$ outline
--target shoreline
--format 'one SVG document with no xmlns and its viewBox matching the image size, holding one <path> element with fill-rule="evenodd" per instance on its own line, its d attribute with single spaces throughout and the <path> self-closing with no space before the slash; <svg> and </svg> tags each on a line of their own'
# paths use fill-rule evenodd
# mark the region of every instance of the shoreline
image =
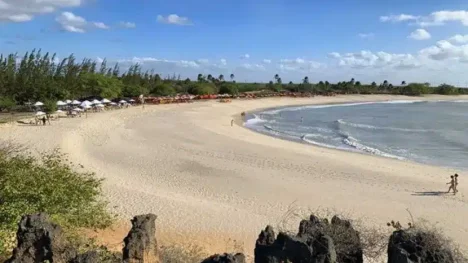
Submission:
<svg viewBox="0 0 468 263">
<path fill-rule="evenodd" d="M 369 156 L 381 157 L 385 159 L 390 159 L 417 164 L 446 169 L 454 169 L 463 172 L 467 172 L 468 168 L 448 166 L 438 165 L 430 163 L 425 163 L 410 159 L 398 156 L 391 156 L 393 157 L 382 155 L 369 153 L 358 150 L 354 150 L 316 144 L 309 143 L 302 140 L 287 139 L 280 136 L 276 136 L 267 132 L 263 132 L 250 128 L 245 125 L 249 119 L 244 119 L 237 114 L 232 118 L 235 120 L 235 124 L 253 132 L 267 136 L 307 146 L 316 147 L 323 149 L 336 150 L 338 151 Z M 278 107 L 255 109 L 245 113 L 248 115 L 256 115 L 254 114 L 265 112 L 291 108 L 298 108 L 312 106 L 339 106 L 343 105 L 350 106 L 365 104 L 373 104 L 398 103 L 404 101 L 409 103 L 420 102 L 432 102 L 430 101 L 442 102 L 460 101 L 461 100 L 447 99 L 441 99 L 437 97 L 437 99 L 432 99 L 425 97 L 415 97 L 415 99 L 395 100 L 373 101 L 363 101 L 350 103 L 348 102 L 324 103 L 312 104 L 305 104 L 289 106 L 282 106 Z"/>
<path fill-rule="evenodd" d="M 290 207 L 303 212 L 325 207 L 352 214 L 360 218 L 366 218 L 370 225 L 384 226 L 390 220 L 407 220 L 407 208 L 417 217 L 425 217 L 436 223 L 464 247 L 468 247 L 468 229 L 461 220 L 468 215 L 467 201 L 463 193 L 468 185 L 464 180 L 460 181 L 460 196 L 426 196 L 417 194 L 438 190 L 445 190 L 446 177 L 454 170 L 370 155 L 317 147 L 267 136 L 243 127 L 240 113 L 272 107 L 352 102 L 409 98 L 404 96 L 360 95 L 347 95 L 333 97 L 291 98 L 268 98 L 253 100 L 233 100 L 232 104 L 213 101 L 188 104 L 156 105 L 92 114 L 87 118 L 61 120 L 50 126 L 13 126 L 1 130 L 0 138 L 26 144 L 33 150 L 49 150 L 58 146 L 76 163 L 104 178 L 104 193 L 110 204 L 110 209 L 126 219 L 136 214 L 151 213 L 158 215 L 157 228 L 163 243 L 186 239 L 195 244 L 209 248 L 210 253 L 226 252 L 225 242 L 219 242 L 229 238 L 243 244 L 246 254 L 252 254 L 256 237 L 267 224 L 271 224 L 277 229 Z M 429 96 L 431 100 L 468 98 L 467 96 Z M 297 226 L 299 218 L 294 218 L 290 224 Z M 236 124 L 231 128 L 230 121 L 233 117 Z"/>
</svg>

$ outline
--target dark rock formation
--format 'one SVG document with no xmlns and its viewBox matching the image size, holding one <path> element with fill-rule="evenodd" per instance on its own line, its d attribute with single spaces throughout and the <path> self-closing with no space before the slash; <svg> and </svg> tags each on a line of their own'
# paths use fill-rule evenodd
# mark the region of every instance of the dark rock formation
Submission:
<svg viewBox="0 0 468 263">
<path fill-rule="evenodd" d="M 157 247 L 157 243 L 155 235 L 156 228 L 155 227 L 155 221 L 157 216 L 153 214 L 146 215 L 137 216 L 132 219 L 132 228 L 124 240 L 125 245 L 123 249 L 123 259 L 125 263 L 159 262 L 158 258 Z"/>
<path fill-rule="evenodd" d="M 69 262 L 72 263 L 101 263 L 99 255 L 96 251 L 90 251 L 83 254 L 78 255 L 76 258 Z"/>
<path fill-rule="evenodd" d="M 341 263 L 363 263 L 363 253 L 362 244 L 360 239 L 359 232 L 354 229 L 351 224 L 348 220 L 343 220 L 336 216 L 334 216 L 331 221 L 330 230 L 331 233 L 338 233 L 332 236 L 334 239 L 335 245 L 338 247 L 337 252 L 337 261 Z"/>
<path fill-rule="evenodd" d="M 388 252 L 388 263 L 451 263 L 455 262 L 452 253 L 442 247 L 444 241 L 437 240 L 437 237 L 432 235 L 429 233 L 425 233 L 412 229 L 405 230 L 394 231 L 389 240 L 387 254 Z"/>
<path fill-rule="evenodd" d="M 76 257 L 76 251 L 68 245 L 62 235 L 62 231 L 60 226 L 51 223 L 47 215 L 43 214 L 36 214 L 23 216 L 19 224 L 17 235 L 17 246 L 13 251 L 13 255 L 6 263 L 32 263 L 48 261 L 51 262 L 68 262 Z"/>
<path fill-rule="evenodd" d="M 214 255 L 202 261 L 201 263 L 245 263 L 245 256 L 242 254 L 240 253 L 236 253 L 238 254 L 232 254 Z"/>
</svg>

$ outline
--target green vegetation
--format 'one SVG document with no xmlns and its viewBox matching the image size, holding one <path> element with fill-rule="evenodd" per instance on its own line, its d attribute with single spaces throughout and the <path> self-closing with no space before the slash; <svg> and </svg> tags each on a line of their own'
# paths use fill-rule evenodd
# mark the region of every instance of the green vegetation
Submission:
<svg viewBox="0 0 468 263">
<path fill-rule="evenodd" d="M 0 145 L 0 257 L 10 252 L 15 243 L 15 235 L 18 223 L 23 215 L 41 212 L 49 214 L 52 220 L 62 226 L 68 233 L 72 234 L 80 228 L 103 228 L 109 226 L 112 221 L 112 216 L 106 211 L 106 204 L 101 198 L 101 180 L 96 179 L 94 174 L 77 172 L 64 156 L 57 151 L 50 154 L 43 154 L 39 160 L 30 155 L 21 154 L 19 149 L 10 146 Z"/>
<path fill-rule="evenodd" d="M 427 83 L 408 83 L 402 81 L 400 85 L 394 85 L 385 80 L 379 84 L 375 82 L 367 85 L 353 79 L 332 84 L 327 81 L 310 82 L 309 77 L 305 76 L 301 83 L 283 83 L 282 79 L 279 74 L 275 74 L 269 83 L 236 83 L 234 74 L 230 75 L 228 81 L 223 74 L 216 77 L 210 74 L 206 76 L 199 74 L 196 81 L 173 77 L 164 79 L 152 71 L 143 71 L 140 65 L 136 64 L 129 67 L 125 72 L 121 72 L 118 64 L 108 68 L 106 60 L 99 64 L 95 61 L 86 58 L 80 62 L 72 55 L 57 63 L 55 55 L 44 54 L 39 50 L 26 53 L 19 61 L 17 54 L 0 55 L 0 111 L 11 110 L 15 103 L 19 103 L 51 100 L 53 101 L 98 96 L 109 98 L 128 97 L 135 97 L 141 94 L 160 96 L 173 95 L 179 93 L 188 93 L 196 95 L 216 94 L 217 93 L 234 95 L 244 92 L 267 90 L 272 91 L 307 92 L 315 94 L 326 94 L 330 93 L 349 94 L 353 93 L 362 94 L 402 94 L 415 96 L 426 94 L 442 94 L 446 95 L 463 94 L 468 94 L 468 89 L 463 89 L 444 84 L 437 87 L 432 87 Z"/>
</svg>

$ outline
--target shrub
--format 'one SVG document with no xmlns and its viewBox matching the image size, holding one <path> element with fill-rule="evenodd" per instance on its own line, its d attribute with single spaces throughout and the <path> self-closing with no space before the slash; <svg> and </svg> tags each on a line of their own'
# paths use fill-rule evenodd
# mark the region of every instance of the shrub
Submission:
<svg viewBox="0 0 468 263">
<path fill-rule="evenodd" d="M 175 245 L 165 246 L 160 247 L 160 253 L 161 261 L 165 263 L 198 263 L 208 256 L 207 254 L 203 252 L 203 249 L 199 247 L 194 245 L 187 247 L 183 247 Z"/>
<path fill-rule="evenodd" d="M 15 242 L 14 235 L 17 229 L 17 225 L 22 215 L 43 212 L 47 213 L 54 222 L 60 225 L 67 231 L 72 232 L 82 227 L 91 228 L 103 228 L 109 226 L 112 221 L 112 217 L 106 210 L 106 202 L 100 199 L 101 187 L 101 180 L 95 178 L 93 173 L 83 173 L 74 171 L 72 166 L 59 151 L 44 154 L 38 159 L 30 155 L 22 153 L 17 149 L 10 146 L 0 145 L 0 255 L 10 251 Z"/>
<path fill-rule="evenodd" d="M 4 110 L 10 111 L 11 110 L 16 106 L 16 103 L 14 99 L 6 97 L 2 97 L 4 98 L 0 98 L 0 112 Z"/>
</svg>

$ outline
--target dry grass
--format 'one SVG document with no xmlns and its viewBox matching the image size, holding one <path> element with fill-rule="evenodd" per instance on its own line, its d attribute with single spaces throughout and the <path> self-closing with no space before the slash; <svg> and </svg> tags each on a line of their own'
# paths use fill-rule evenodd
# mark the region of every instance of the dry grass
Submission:
<svg viewBox="0 0 468 263">
<path fill-rule="evenodd" d="M 187 246 L 189 247 L 184 247 L 176 245 L 171 245 L 169 246 L 161 246 L 159 251 L 161 262 L 166 263 L 198 263 L 209 256 L 202 248 L 195 245 Z"/>
</svg>

